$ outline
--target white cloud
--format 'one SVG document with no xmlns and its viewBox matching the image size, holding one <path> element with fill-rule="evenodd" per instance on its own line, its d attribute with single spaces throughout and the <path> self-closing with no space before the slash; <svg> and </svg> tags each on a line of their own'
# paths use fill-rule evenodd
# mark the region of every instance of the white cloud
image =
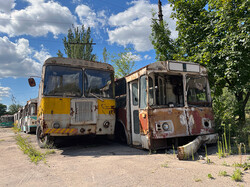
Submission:
<svg viewBox="0 0 250 187">
<path fill-rule="evenodd" d="M 87 27 L 98 28 L 98 26 L 104 26 L 106 23 L 107 18 L 105 14 L 105 11 L 103 10 L 96 13 L 96 12 L 92 10 L 87 5 L 83 5 L 83 4 L 76 7 L 75 11 L 78 16 L 80 20 L 81 24 L 83 24 Z"/>
<path fill-rule="evenodd" d="M 0 102 L 2 99 L 2 97 L 9 97 L 10 95 L 10 90 L 12 90 L 8 87 L 2 87 L 0 84 Z"/>
<path fill-rule="evenodd" d="M 125 58 L 135 61 L 141 61 L 142 59 L 140 55 L 133 54 L 132 52 L 128 52 L 127 51 L 126 56 Z"/>
<path fill-rule="evenodd" d="M 55 36 L 61 33 L 67 33 L 68 29 L 71 25 L 75 23 L 75 18 L 67 7 L 62 6 L 58 3 L 53 1 L 37 0 L 25 0 L 30 4 L 26 8 L 19 10 L 12 10 L 8 12 L 2 13 L 0 11 L 0 32 L 8 34 L 10 36 L 28 35 L 35 36 L 44 36 L 50 32 Z"/>
<path fill-rule="evenodd" d="M 137 51 L 147 51 L 153 49 L 153 47 L 149 39 L 151 32 L 151 26 L 150 28 L 151 20 L 151 13 L 153 9 L 157 13 L 158 6 L 155 4 L 150 4 L 148 0 L 137 0 L 139 1 L 134 1 L 130 3 L 132 6 L 126 10 L 115 15 L 110 16 L 109 21 L 110 26 L 114 28 L 109 30 L 108 29 L 109 40 L 108 40 L 111 44 L 116 43 L 120 45 L 125 46 L 132 44 Z M 171 37 L 176 39 L 177 35 L 177 31 L 175 31 L 176 24 L 175 23 L 176 21 L 171 19 L 170 16 L 172 9 L 168 3 L 162 7 L 164 19 L 168 23 L 170 31 L 172 32 Z"/>
<path fill-rule="evenodd" d="M 12 9 L 15 7 L 15 0 L 1 0 L 0 3 L 0 12 L 2 12 L 9 13 L 11 10 Z"/>
<path fill-rule="evenodd" d="M 146 60 L 150 60 L 151 58 L 151 56 L 147 55 L 145 55 L 144 58 Z"/>
<path fill-rule="evenodd" d="M 41 51 L 36 51 L 29 46 L 29 42 L 28 40 L 23 38 L 19 39 L 15 42 L 10 41 L 8 37 L 4 36 L 5 37 L 0 37 L 0 60 L 1 58 L 0 65 L 0 78 L 13 77 L 27 77 L 33 75 L 35 75 L 40 76 L 41 72 L 42 65 L 44 61 L 44 58 L 46 58 L 50 56 L 48 52 L 42 47 Z"/>
</svg>

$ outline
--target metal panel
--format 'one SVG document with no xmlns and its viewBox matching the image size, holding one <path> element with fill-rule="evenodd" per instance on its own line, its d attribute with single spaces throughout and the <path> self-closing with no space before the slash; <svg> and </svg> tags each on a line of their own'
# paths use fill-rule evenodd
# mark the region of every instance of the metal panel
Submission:
<svg viewBox="0 0 250 187">
<path fill-rule="evenodd" d="M 83 99 L 73 99 L 71 102 L 71 123 L 74 124 L 92 124 L 96 123 L 97 118 L 97 104 L 96 100 L 88 99 L 89 100 Z"/>
<path fill-rule="evenodd" d="M 200 72 L 200 68 L 199 65 L 187 64 L 186 66 L 187 70 L 186 68 L 187 72 Z"/>
<path fill-rule="evenodd" d="M 75 121 L 76 123 L 84 121 L 93 121 L 93 114 L 92 110 L 93 106 L 93 102 L 89 101 L 86 101 L 82 102 L 76 102 L 75 104 L 75 108 L 77 112 L 76 111 L 75 117 Z"/>
<path fill-rule="evenodd" d="M 174 63 L 170 62 L 169 65 L 169 70 L 182 71 L 183 71 L 183 64 L 181 63 Z"/>
</svg>

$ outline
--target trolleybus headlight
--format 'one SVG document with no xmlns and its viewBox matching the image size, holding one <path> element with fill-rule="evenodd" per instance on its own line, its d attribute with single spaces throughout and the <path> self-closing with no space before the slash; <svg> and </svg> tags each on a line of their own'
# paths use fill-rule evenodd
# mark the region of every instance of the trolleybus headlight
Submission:
<svg viewBox="0 0 250 187">
<path fill-rule="evenodd" d="M 168 131 L 169 129 L 169 124 L 165 122 L 165 123 L 162 124 L 162 127 L 164 131 Z"/>
<path fill-rule="evenodd" d="M 53 128 L 60 128 L 60 124 L 57 122 L 56 121 L 53 125 Z"/>
<path fill-rule="evenodd" d="M 103 124 L 104 127 L 107 128 L 110 126 L 110 122 L 109 121 L 105 121 Z"/>
</svg>

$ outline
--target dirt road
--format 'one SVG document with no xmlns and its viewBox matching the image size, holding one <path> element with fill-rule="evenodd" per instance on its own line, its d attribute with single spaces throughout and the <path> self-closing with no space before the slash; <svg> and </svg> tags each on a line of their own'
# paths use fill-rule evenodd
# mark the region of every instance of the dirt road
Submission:
<svg viewBox="0 0 250 187">
<path fill-rule="evenodd" d="M 246 186 L 250 186 L 250 170 L 244 171 L 243 182 L 236 182 L 232 180 L 230 176 L 223 177 L 218 175 L 220 171 L 226 171 L 228 175 L 232 175 L 235 168 L 231 166 L 225 166 L 225 163 L 229 165 L 240 162 L 240 156 L 231 156 L 220 160 L 216 154 L 216 146 L 208 148 L 208 157 L 214 163 L 205 165 L 204 160 L 186 161 L 180 161 L 172 154 L 159 153 L 155 154 L 149 154 L 148 151 L 136 149 L 100 138 L 95 139 L 81 138 L 66 139 L 59 141 L 55 153 L 46 157 L 47 164 L 41 161 L 36 165 L 30 161 L 28 156 L 23 153 L 16 144 L 15 135 L 11 129 L 0 128 L 0 186 L 100 186 L 193 186 Z M 34 134 L 28 135 L 21 133 L 23 136 L 27 136 L 34 146 L 41 151 L 46 151 L 37 147 Z M 245 155 L 242 158 L 243 162 L 250 155 Z M 215 178 L 213 179 L 208 178 L 209 173 Z"/>
</svg>

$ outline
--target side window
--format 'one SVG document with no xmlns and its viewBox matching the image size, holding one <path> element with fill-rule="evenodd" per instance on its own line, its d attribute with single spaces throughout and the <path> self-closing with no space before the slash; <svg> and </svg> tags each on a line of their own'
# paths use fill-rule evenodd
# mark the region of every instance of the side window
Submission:
<svg viewBox="0 0 250 187">
<path fill-rule="evenodd" d="M 138 105 L 138 83 L 133 83 L 132 86 L 132 97 L 133 105 L 136 106 Z"/>
<path fill-rule="evenodd" d="M 149 102 L 148 100 L 149 104 L 149 105 L 153 105 L 154 103 L 154 92 L 153 79 L 150 77 L 148 77 L 149 85 Z"/>
<path fill-rule="evenodd" d="M 140 102 L 139 106 L 141 109 L 145 109 L 147 105 L 147 97 L 146 82 L 146 76 L 144 75 L 145 76 L 141 76 L 140 81 Z"/>
</svg>

